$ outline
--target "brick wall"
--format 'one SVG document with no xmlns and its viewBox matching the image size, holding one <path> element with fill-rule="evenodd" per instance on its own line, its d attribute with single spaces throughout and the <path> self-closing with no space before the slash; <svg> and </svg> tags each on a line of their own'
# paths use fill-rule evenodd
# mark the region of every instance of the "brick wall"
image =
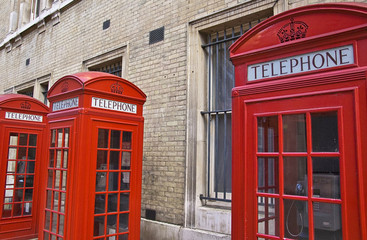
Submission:
<svg viewBox="0 0 367 240">
<path fill-rule="evenodd" d="M 128 80 L 134 83 L 147 94 L 147 101 L 144 107 L 145 120 L 142 201 L 142 215 L 145 216 L 145 209 L 157 210 L 157 220 L 177 224 L 183 224 L 184 216 L 186 127 L 187 65 L 187 26 L 188 22 L 237 4 L 251 2 L 244 0 L 174 0 L 164 1 L 142 0 L 80 0 L 61 10 L 59 23 L 55 24 L 51 19 L 47 17 L 43 32 L 35 26 L 22 33 L 19 47 L 13 47 L 9 53 L 3 44 L 0 48 L 0 92 L 13 86 L 50 74 L 52 83 L 65 75 L 83 70 L 83 61 L 120 47 L 127 46 L 128 52 Z M 10 10 L 9 0 L 0 0 L 0 33 L 1 41 L 7 35 Z M 149 32 L 163 26 L 165 30 L 164 41 L 149 45 Z M 288 4 L 287 9 L 314 2 L 314 0 L 289 0 L 285 2 L 280 0 L 278 4 Z M 102 30 L 103 21 L 110 20 L 110 28 Z M 26 66 L 26 59 L 30 59 L 30 64 Z"/>
</svg>

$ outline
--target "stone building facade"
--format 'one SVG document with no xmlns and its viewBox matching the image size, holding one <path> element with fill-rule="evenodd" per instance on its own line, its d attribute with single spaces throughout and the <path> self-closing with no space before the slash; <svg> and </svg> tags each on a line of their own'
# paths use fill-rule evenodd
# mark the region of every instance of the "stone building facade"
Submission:
<svg viewBox="0 0 367 240">
<path fill-rule="evenodd" d="M 233 84 L 233 68 L 228 57 L 228 47 L 243 33 L 259 22 L 280 12 L 309 4 L 335 2 L 328 0 L 174 0 L 164 1 L 142 0 L 130 1 L 116 0 L 0 0 L 0 93 L 16 92 L 30 95 L 46 103 L 45 95 L 54 82 L 66 75 L 78 72 L 94 70 L 112 72 L 132 82 L 145 92 L 148 97 L 144 109 L 145 120 L 142 198 L 142 239 L 230 239 L 231 219 L 230 211 L 231 185 L 230 143 L 231 119 L 230 91 Z"/>
</svg>

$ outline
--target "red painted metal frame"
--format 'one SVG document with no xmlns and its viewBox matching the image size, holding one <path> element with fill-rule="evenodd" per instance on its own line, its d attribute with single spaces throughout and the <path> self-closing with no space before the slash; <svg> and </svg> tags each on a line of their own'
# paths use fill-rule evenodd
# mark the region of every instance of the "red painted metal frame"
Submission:
<svg viewBox="0 0 367 240">
<path fill-rule="evenodd" d="M 312 212 L 312 201 L 328 202 L 342 204 L 342 215 L 343 239 L 367 239 L 367 200 L 365 195 L 367 191 L 367 126 L 362 123 L 367 121 L 366 73 L 367 69 L 367 4 L 341 3 L 343 4 L 324 4 L 307 6 L 285 12 L 264 21 L 242 36 L 230 49 L 231 58 L 235 66 L 236 87 L 232 91 L 233 100 L 232 135 L 233 144 L 232 159 L 233 170 L 232 179 L 232 239 L 256 239 L 257 219 L 257 204 L 256 195 L 257 173 L 255 157 L 256 145 L 256 124 L 254 112 L 261 115 L 274 113 L 280 117 L 279 113 L 283 111 L 299 112 L 309 109 L 333 109 L 338 111 L 338 122 L 344 124 L 339 128 L 340 152 L 338 156 L 342 159 L 340 167 L 341 200 L 327 199 L 308 199 L 308 209 Z M 352 45 L 354 50 L 354 64 L 326 69 L 252 81 L 247 81 L 247 67 L 251 64 L 264 62 L 332 48 L 347 45 Z M 278 30 L 292 19 L 306 22 L 309 27 L 306 37 L 292 41 L 281 43 L 277 37 Z M 279 216 L 284 219 L 284 204 L 279 203 Z M 302 99 L 306 102 L 297 107 L 293 104 L 296 99 Z M 344 100 L 332 97 L 333 94 L 347 94 Z M 280 222 L 280 235 L 284 237 L 284 223 Z M 282 175 L 283 161 L 279 159 L 279 174 Z M 279 180 L 279 188 L 284 189 L 283 182 Z M 312 187 L 312 176 L 308 180 L 308 185 Z M 299 199 L 301 198 L 285 195 L 289 199 Z M 261 153 L 262 156 L 274 156 L 269 153 Z M 312 162 L 308 160 L 308 169 L 312 168 Z M 288 105 L 294 107 L 287 110 L 282 109 Z M 274 195 L 261 193 L 260 195 L 269 197 Z M 355 159 L 352 165 L 346 159 Z M 308 148 L 307 153 L 309 157 L 313 154 Z M 310 140 L 310 131 L 306 139 Z M 283 197 L 281 189 L 278 194 Z M 311 228 L 314 222 L 310 219 Z M 308 113 L 307 120 L 311 121 Z M 306 145 L 310 148 L 310 141 Z M 277 239 L 272 236 L 268 239 Z M 312 189 L 308 188 L 310 195 Z M 271 110 L 265 110 L 271 106 Z"/>
<path fill-rule="evenodd" d="M 58 80 L 49 91 L 48 96 L 52 110 L 55 103 L 61 101 L 78 97 L 78 106 L 51 112 L 48 116 L 50 129 L 70 127 L 69 160 L 65 210 L 64 233 L 63 239 L 93 239 L 94 214 L 95 204 L 97 145 L 98 128 L 113 129 L 134 129 L 134 142 L 132 150 L 131 171 L 129 218 L 129 239 L 139 239 L 140 233 L 140 209 L 142 169 L 143 120 L 142 113 L 146 96 L 141 90 L 131 83 L 119 77 L 109 74 L 98 72 L 86 72 L 66 76 Z M 136 113 L 122 112 L 106 109 L 97 108 L 92 106 L 92 96 L 104 99 L 136 105 Z M 43 233 L 44 229 L 46 199 L 45 193 L 47 176 L 44 176 L 42 188 L 44 190 L 41 213 L 42 218 L 39 230 L 39 239 L 44 239 Z M 101 239 L 108 239 L 108 235 L 103 235 Z"/>
<path fill-rule="evenodd" d="M 39 184 L 41 176 L 41 170 L 45 161 L 45 156 L 42 154 L 45 146 L 44 142 L 46 133 L 47 121 L 46 116 L 50 110 L 47 106 L 35 99 L 24 95 L 16 94 L 5 94 L 0 96 L 0 130 L 1 142 L 3 143 L 0 148 L 0 227 L 0 239 L 28 239 L 33 238 L 37 235 L 39 220 L 39 206 L 40 202 L 39 193 L 40 191 Z M 36 148 L 34 180 L 33 186 L 32 209 L 31 215 L 27 216 L 21 216 L 6 218 L 2 218 L 2 214 L 4 202 L 8 159 L 9 137 L 11 133 L 37 134 L 37 143 Z M 42 116 L 42 121 L 36 122 L 12 119 L 5 119 L 5 112 L 10 112 Z M 27 156 L 26 160 L 21 160 L 29 163 L 29 160 Z M 15 172 L 14 176 L 20 173 Z M 25 170 L 25 173 L 20 175 L 27 175 Z M 27 185 L 24 185 L 24 189 L 26 189 Z"/>
</svg>

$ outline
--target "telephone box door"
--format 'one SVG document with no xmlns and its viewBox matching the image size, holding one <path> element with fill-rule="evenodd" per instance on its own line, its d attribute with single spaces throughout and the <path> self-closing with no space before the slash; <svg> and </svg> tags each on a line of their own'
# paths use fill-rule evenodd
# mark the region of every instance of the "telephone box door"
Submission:
<svg viewBox="0 0 367 240">
<path fill-rule="evenodd" d="M 248 219 L 245 223 L 249 236 L 257 236 L 257 239 L 321 239 L 325 240 L 346 239 L 361 239 L 360 212 L 358 187 L 358 144 L 356 131 L 357 127 L 356 116 L 358 112 L 356 105 L 354 89 L 344 91 L 298 96 L 282 96 L 270 99 L 245 100 L 247 123 L 245 127 L 246 136 L 245 141 L 250 146 L 246 154 L 246 167 L 256 173 L 256 178 L 249 177 L 245 180 L 248 191 L 246 191 L 245 215 L 255 219 Z"/>
<path fill-rule="evenodd" d="M 3 221 L 19 219 L 16 223 L 4 225 L 0 225 L 3 234 L 10 233 L 16 231 L 25 231 L 30 235 L 36 233 L 37 204 L 38 192 L 38 187 L 37 176 L 39 172 L 41 162 L 39 160 L 42 153 L 40 148 L 42 139 L 42 131 L 18 128 L 7 128 L 3 137 L 4 149 L 2 159 L 7 159 L 3 163 L 2 170 L 5 175 L 0 182 L 4 181 L 5 190 L 0 195 L 5 194 L 0 198 L 3 202 L 3 206 L 0 210 L 0 217 Z"/>
<path fill-rule="evenodd" d="M 140 152 L 137 140 L 139 134 L 137 125 L 132 123 L 122 124 L 118 124 L 95 121 L 93 132 L 94 145 L 93 149 L 95 149 L 93 154 L 95 163 L 95 181 L 93 235 L 93 239 L 131 239 L 135 239 L 139 237 L 136 231 L 139 232 L 140 216 L 140 201 L 138 201 L 141 190 L 140 184 L 141 181 L 139 173 L 141 170 L 141 163 L 138 161 Z"/>
</svg>

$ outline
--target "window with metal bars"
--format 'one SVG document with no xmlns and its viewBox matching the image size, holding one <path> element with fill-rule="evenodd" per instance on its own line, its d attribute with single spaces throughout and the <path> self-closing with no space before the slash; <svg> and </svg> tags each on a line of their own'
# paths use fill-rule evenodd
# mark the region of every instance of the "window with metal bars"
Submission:
<svg viewBox="0 0 367 240">
<path fill-rule="evenodd" d="M 109 73 L 120 77 L 122 76 L 122 59 L 120 59 L 118 60 L 111 63 L 112 62 L 110 62 L 106 64 L 95 67 L 89 68 L 89 70 L 93 71 L 97 71 Z"/>
<path fill-rule="evenodd" d="M 225 28 L 224 30 L 208 34 L 207 43 L 202 46 L 207 56 L 208 79 L 207 80 L 207 100 L 206 109 L 200 112 L 206 121 L 206 150 L 207 162 L 206 171 L 207 175 L 206 190 L 205 194 L 200 195 L 200 200 L 214 200 L 218 201 L 231 202 L 232 182 L 232 175 L 231 152 L 232 148 L 231 133 L 231 120 L 232 106 L 231 91 L 234 86 L 234 67 L 231 62 L 229 56 L 229 48 L 239 37 L 258 23 L 266 18 L 245 23 L 231 28 Z"/>
</svg>

